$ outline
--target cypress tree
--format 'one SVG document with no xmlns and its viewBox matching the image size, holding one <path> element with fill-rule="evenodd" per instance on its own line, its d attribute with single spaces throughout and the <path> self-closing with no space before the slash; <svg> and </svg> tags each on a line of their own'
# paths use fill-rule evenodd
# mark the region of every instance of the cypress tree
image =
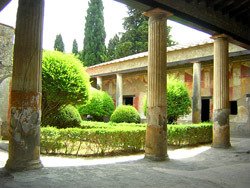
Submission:
<svg viewBox="0 0 250 188">
<path fill-rule="evenodd" d="M 64 52 L 64 45 L 63 41 L 62 36 L 63 35 L 59 34 L 55 36 L 57 37 L 56 38 L 54 44 L 54 50 L 57 51 Z"/>
<path fill-rule="evenodd" d="M 117 34 L 112 38 L 110 39 L 108 44 L 107 51 L 107 58 L 108 62 L 110 60 L 112 60 L 116 58 L 116 54 L 115 54 L 117 46 L 118 46 L 119 42 L 119 36 Z"/>
<path fill-rule="evenodd" d="M 78 45 L 76 40 L 75 38 L 73 42 L 72 53 L 76 55 L 78 54 Z"/>
<path fill-rule="evenodd" d="M 88 2 L 89 8 L 88 6 L 87 12 L 85 28 L 85 33 L 84 44 L 83 55 L 84 65 L 87 66 L 91 66 L 105 61 L 106 59 L 106 52 L 105 41 L 106 35 L 104 25 L 103 9 L 104 9 L 102 0 L 91 0 Z"/>
</svg>

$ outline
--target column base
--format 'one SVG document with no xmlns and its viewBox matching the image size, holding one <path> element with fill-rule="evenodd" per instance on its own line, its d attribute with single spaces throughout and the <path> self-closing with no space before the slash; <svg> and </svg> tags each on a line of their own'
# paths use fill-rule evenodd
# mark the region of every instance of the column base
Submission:
<svg viewBox="0 0 250 188">
<path fill-rule="evenodd" d="M 215 148 L 227 149 L 231 147 L 231 144 L 229 143 L 212 143 L 212 147 Z"/>
<path fill-rule="evenodd" d="M 35 160 L 27 162 L 21 161 L 13 161 L 9 159 L 8 158 L 6 165 L 5 164 L 5 169 L 12 172 L 13 170 L 14 172 L 23 171 L 37 169 L 43 168 L 43 166 L 40 160 Z"/>
<path fill-rule="evenodd" d="M 148 159 L 152 161 L 168 161 L 169 159 L 168 155 L 164 155 L 150 154 L 145 154 L 145 157 L 143 158 Z"/>
</svg>

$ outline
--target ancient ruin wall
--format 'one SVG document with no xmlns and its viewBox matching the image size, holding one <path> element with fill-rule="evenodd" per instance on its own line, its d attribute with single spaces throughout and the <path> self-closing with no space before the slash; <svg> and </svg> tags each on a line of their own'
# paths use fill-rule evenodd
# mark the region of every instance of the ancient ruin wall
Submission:
<svg viewBox="0 0 250 188">
<path fill-rule="evenodd" d="M 6 137 L 8 121 L 9 92 L 9 88 L 11 79 L 12 70 L 13 50 L 13 42 L 14 30 L 12 27 L 2 24 L 0 24 L 0 105 L 0 136 Z"/>
</svg>

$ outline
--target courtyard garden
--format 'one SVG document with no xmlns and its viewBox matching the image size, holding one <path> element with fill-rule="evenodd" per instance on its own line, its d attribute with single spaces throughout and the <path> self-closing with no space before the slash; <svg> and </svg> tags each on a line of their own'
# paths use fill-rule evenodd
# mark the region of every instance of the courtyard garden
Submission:
<svg viewBox="0 0 250 188">
<path fill-rule="evenodd" d="M 52 52 L 45 50 L 43 58 L 42 80 L 43 84 L 42 115 L 41 139 L 40 141 L 42 154 L 58 154 L 82 156 L 103 155 L 126 153 L 134 153 L 144 151 L 145 143 L 146 123 L 142 124 L 140 115 L 133 106 L 125 105 L 118 106 L 115 110 L 113 99 L 107 93 L 90 87 L 91 83 L 89 77 L 81 63 L 75 56 L 56 51 Z M 212 142 L 212 123 L 207 123 L 184 125 L 176 125 L 177 119 L 181 116 L 190 113 L 191 103 L 187 91 L 182 83 L 175 79 L 170 77 L 168 80 L 167 97 L 168 95 L 167 138 L 168 145 L 180 147 L 186 146 L 190 146 Z M 144 111 L 146 116 L 147 104 L 147 100 L 145 100 Z M 83 121 L 83 117 L 87 117 L 88 121 Z"/>
</svg>

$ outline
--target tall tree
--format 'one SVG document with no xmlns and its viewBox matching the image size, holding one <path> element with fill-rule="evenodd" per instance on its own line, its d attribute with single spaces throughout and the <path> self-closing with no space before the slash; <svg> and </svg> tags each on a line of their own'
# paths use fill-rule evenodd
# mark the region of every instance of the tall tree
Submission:
<svg viewBox="0 0 250 188">
<path fill-rule="evenodd" d="M 106 52 L 105 41 L 106 35 L 104 25 L 103 9 L 104 9 L 102 0 L 89 0 L 88 4 L 89 6 L 87 10 L 86 22 L 85 27 L 85 33 L 84 44 L 83 55 L 84 65 L 87 66 L 91 66 L 105 61 L 106 59 Z"/>
<path fill-rule="evenodd" d="M 54 49 L 55 51 L 59 51 L 64 52 L 64 45 L 63 41 L 62 36 L 63 35 L 60 34 L 56 35 L 56 38 L 54 44 Z"/>
<path fill-rule="evenodd" d="M 78 55 L 78 45 L 76 39 L 74 39 L 73 43 L 72 52 L 73 54 Z"/>
<path fill-rule="evenodd" d="M 108 61 L 116 58 L 115 52 L 116 52 L 117 47 L 119 43 L 119 36 L 116 34 L 114 37 L 109 40 L 107 51 L 107 59 Z"/>
<path fill-rule="evenodd" d="M 128 6 L 128 17 L 124 18 L 123 26 L 126 32 L 122 33 L 121 37 L 117 39 L 117 35 L 113 37 L 115 38 L 110 39 L 109 44 L 114 44 L 114 41 L 118 41 L 116 44 L 116 46 L 112 46 L 113 51 L 112 52 L 108 45 L 108 58 L 109 60 L 126 56 L 138 53 L 147 51 L 148 49 L 148 17 L 144 16 L 142 11 Z M 176 44 L 171 38 L 171 35 L 169 35 L 171 28 L 169 25 L 166 29 L 167 29 L 168 38 L 167 39 L 167 46 L 170 46 Z"/>
</svg>

